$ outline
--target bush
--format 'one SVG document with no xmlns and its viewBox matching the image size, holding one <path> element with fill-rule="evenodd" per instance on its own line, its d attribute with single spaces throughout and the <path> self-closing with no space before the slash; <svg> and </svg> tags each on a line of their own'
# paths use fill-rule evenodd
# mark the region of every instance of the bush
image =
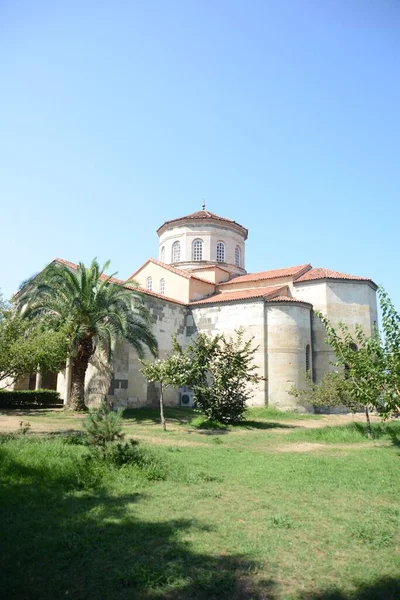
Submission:
<svg viewBox="0 0 400 600">
<path fill-rule="evenodd" d="M 83 422 L 87 444 L 97 451 L 101 455 L 106 458 L 108 446 L 114 442 L 123 439 L 124 435 L 122 431 L 122 410 L 117 412 L 113 412 L 106 401 L 104 400 L 99 408 L 90 410 L 89 414 Z"/>
<path fill-rule="evenodd" d="M 2 390 L 0 393 L 0 408 L 17 408 L 24 407 L 22 408 L 39 407 L 58 407 L 63 406 L 63 403 L 58 392 L 51 390 L 20 390 L 16 391 Z"/>
<path fill-rule="evenodd" d="M 228 425 L 212 419 L 208 419 L 204 416 L 197 416 L 190 421 L 190 426 L 197 429 L 220 430 L 226 430 L 228 427 Z"/>
</svg>

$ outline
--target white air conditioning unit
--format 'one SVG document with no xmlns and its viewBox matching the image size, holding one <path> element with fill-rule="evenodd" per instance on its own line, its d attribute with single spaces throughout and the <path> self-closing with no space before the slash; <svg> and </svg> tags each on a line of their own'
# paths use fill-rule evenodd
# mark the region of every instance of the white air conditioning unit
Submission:
<svg viewBox="0 0 400 600">
<path fill-rule="evenodd" d="M 194 405 L 194 394 L 193 390 L 186 386 L 179 389 L 179 406 L 182 407 L 193 407 Z"/>
</svg>

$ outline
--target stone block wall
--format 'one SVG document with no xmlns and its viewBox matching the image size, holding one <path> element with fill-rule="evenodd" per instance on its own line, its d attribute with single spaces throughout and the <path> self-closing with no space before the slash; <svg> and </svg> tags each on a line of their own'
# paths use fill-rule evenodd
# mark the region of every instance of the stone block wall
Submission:
<svg viewBox="0 0 400 600">
<path fill-rule="evenodd" d="M 264 302 L 261 298 L 253 300 L 214 304 L 192 307 L 191 314 L 188 315 L 186 333 L 189 339 L 197 333 L 202 332 L 212 335 L 223 333 L 228 337 L 232 336 L 239 327 L 244 327 L 246 340 L 254 337 L 254 346 L 258 346 L 258 350 L 255 356 L 255 363 L 259 368 L 259 373 L 262 377 L 266 377 L 266 358 L 264 332 Z M 267 391 L 266 381 L 262 381 L 259 385 L 254 387 L 253 394 L 249 404 L 256 406 L 265 406 Z"/>
</svg>

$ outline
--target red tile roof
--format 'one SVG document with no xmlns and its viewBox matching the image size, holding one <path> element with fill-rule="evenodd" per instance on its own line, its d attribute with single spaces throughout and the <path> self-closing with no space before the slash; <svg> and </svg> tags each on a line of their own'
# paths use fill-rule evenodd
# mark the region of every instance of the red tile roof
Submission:
<svg viewBox="0 0 400 600">
<path fill-rule="evenodd" d="M 151 257 L 148 261 L 133 273 L 128 279 L 134 278 L 137 273 L 141 271 L 142 268 L 150 262 L 154 264 L 158 265 L 176 274 L 184 277 L 188 279 L 195 279 L 201 281 L 210 285 L 215 285 L 215 284 L 205 279 L 198 277 L 191 272 L 181 269 L 174 267 L 173 266 L 152 258 Z"/>
<path fill-rule="evenodd" d="M 252 273 L 236 277 L 226 282 L 219 285 L 224 286 L 235 285 L 238 283 L 242 283 L 272 279 L 284 277 L 292 277 L 295 279 L 299 277 L 304 273 L 312 268 L 310 263 L 301 265 L 284 268 L 265 271 L 256 273 Z"/>
<path fill-rule="evenodd" d="M 144 289 L 145 288 L 138 287 L 137 289 L 143 294 L 170 302 L 171 302 L 186 306 L 188 304 L 187 303 L 171 298 L 162 294 L 161 294 Z M 130 288 L 130 286 L 128 285 L 124 287 Z"/>
<path fill-rule="evenodd" d="M 352 275 L 335 271 L 329 269 L 323 268 L 312 268 L 300 277 L 296 279 L 296 283 L 299 283 L 321 279 L 332 279 L 362 281 L 366 281 L 374 283 L 371 279 Z"/>
<path fill-rule="evenodd" d="M 256 298 L 267 298 L 281 292 L 287 291 L 287 286 L 269 286 L 271 287 L 257 288 L 228 292 L 220 292 L 209 297 L 199 300 L 190 302 L 190 305 L 198 305 L 233 301 Z"/>
<path fill-rule="evenodd" d="M 78 265 L 69 261 L 59 258 L 57 258 L 52 261 L 54 262 L 62 264 L 74 270 L 78 270 Z M 103 273 L 100 277 L 100 279 L 104 281 L 105 280 L 109 279 L 109 281 L 113 283 L 117 283 L 121 284 L 124 283 L 123 280 L 113 277 L 109 278 L 108 274 Z"/>
<path fill-rule="evenodd" d="M 194 269 L 189 271 L 189 272 L 194 273 L 199 272 L 197 271 L 210 270 L 217 269 L 225 272 L 230 274 L 231 272 L 226 269 L 225 269 L 218 264 L 216 265 L 208 265 L 201 267 L 197 267 Z"/>
<path fill-rule="evenodd" d="M 143 294 L 159 298 L 167 301 L 172 302 L 183 305 L 186 305 L 186 303 L 172 298 L 170 298 L 164 295 L 149 291 L 138 286 L 131 285 L 122 280 L 113 277 L 109 280 L 113 283 L 116 283 L 122 285 L 128 289 L 136 289 Z M 65 259 L 56 258 L 53 262 L 61 263 L 70 268 L 76 270 L 78 269 L 78 265 L 69 261 L 63 260 Z M 100 279 L 104 280 L 107 279 L 107 274 L 103 274 Z"/>
<path fill-rule="evenodd" d="M 282 296 L 278 296 L 268 299 L 268 303 L 281 302 L 288 302 L 307 305 L 308 306 L 312 308 L 313 305 L 311 303 L 292 297 L 286 296 L 280 295 Z"/>
<path fill-rule="evenodd" d="M 183 221 L 190 220 L 196 221 L 201 220 L 209 220 L 222 222 L 229 223 L 238 227 L 242 230 L 245 235 L 245 239 L 247 239 L 248 231 L 247 229 L 235 221 L 227 218 L 221 217 L 209 211 L 204 209 L 176 219 L 169 220 L 165 222 L 157 229 L 157 233 L 159 233 L 165 225 L 169 225 Z"/>
</svg>

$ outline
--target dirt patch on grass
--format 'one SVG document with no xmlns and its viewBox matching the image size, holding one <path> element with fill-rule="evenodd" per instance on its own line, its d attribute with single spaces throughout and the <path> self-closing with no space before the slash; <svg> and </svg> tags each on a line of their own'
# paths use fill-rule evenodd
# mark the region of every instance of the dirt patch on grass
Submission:
<svg viewBox="0 0 400 600">
<path fill-rule="evenodd" d="M 357 449 L 359 450 L 370 449 L 382 446 L 390 446 L 390 441 L 384 441 L 378 442 L 370 441 L 372 442 L 354 443 L 339 443 L 335 444 L 329 443 L 305 442 L 294 443 L 277 445 L 267 449 L 272 452 L 295 453 L 302 453 L 322 451 L 329 451 L 330 454 L 334 454 L 334 450 L 353 450 Z"/>
<path fill-rule="evenodd" d="M 302 453 L 313 452 L 318 451 L 326 447 L 326 444 L 305 442 L 303 443 L 298 443 L 284 444 L 275 446 L 270 450 L 273 452 L 281 452 L 298 453 Z"/>
<path fill-rule="evenodd" d="M 132 434 L 125 435 L 127 439 L 137 439 L 146 442 L 162 445 L 172 446 L 191 447 L 195 446 L 206 447 L 210 447 L 209 444 L 193 441 L 180 440 L 169 438 L 164 438 L 151 436 Z"/>
<path fill-rule="evenodd" d="M 296 426 L 296 427 L 308 429 L 321 428 L 329 426 L 343 426 L 355 422 L 360 422 L 365 423 L 365 415 L 360 413 L 355 414 L 340 414 L 324 415 L 318 419 L 308 419 L 303 421 L 299 420 L 277 420 L 275 421 L 284 424 Z M 382 420 L 377 416 L 371 415 L 371 422 L 379 422 Z"/>
</svg>

